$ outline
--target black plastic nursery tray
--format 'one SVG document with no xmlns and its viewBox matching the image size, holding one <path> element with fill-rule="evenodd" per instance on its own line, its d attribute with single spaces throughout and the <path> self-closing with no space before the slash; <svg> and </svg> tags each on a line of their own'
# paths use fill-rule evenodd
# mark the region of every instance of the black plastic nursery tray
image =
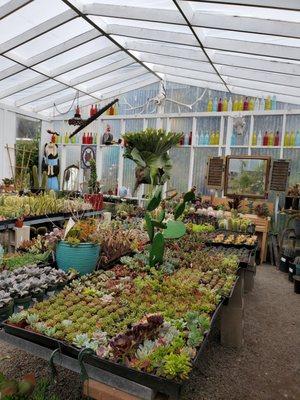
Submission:
<svg viewBox="0 0 300 400">
<path fill-rule="evenodd" d="M 175 399 L 179 399 L 182 388 L 187 381 L 176 381 L 164 378 L 144 372 L 133 369 L 124 365 L 100 358 L 95 355 L 86 354 L 84 357 L 84 363 L 109 372 L 155 390 L 173 397 Z M 66 343 L 23 328 L 11 325 L 4 321 L 2 325 L 6 333 L 7 333 L 42 346 L 52 350 L 59 349 L 65 355 L 77 359 L 81 350 L 74 346 Z M 223 304 L 225 305 L 229 298 L 224 298 L 218 305 L 212 316 L 210 329 L 205 334 L 204 340 L 199 348 L 195 357 L 192 362 L 195 366 L 203 353 L 208 343 L 211 332 Z M 229 296 L 230 297 L 235 287 L 235 284 Z M 239 276 L 236 281 L 237 283 Z"/>
</svg>

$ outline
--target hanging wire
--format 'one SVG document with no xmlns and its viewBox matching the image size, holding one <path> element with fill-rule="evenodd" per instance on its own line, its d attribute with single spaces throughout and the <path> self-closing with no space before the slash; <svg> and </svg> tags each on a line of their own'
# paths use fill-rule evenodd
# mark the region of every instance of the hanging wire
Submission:
<svg viewBox="0 0 300 400">
<path fill-rule="evenodd" d="M 77 90 L 75 94 L 75 96 L 69 108 L 66 112 L 63 112 L 59 111 L 59 110 L 56 104 L 55 103 L 54 101 L 53 106 L 53 113 L 55 109 L 56 110 L 58 114 L 63 115 L 65 115 L 69 113 L 73 107 L 76 100 L 77 100 L 77 106 L 79 106 L 79 91 Z"/>
</svg>

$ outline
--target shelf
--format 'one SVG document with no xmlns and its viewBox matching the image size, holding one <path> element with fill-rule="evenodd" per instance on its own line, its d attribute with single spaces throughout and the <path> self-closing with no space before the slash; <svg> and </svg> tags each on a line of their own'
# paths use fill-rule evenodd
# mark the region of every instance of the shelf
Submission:
<svg viewBox="0 0 300 400">
<path fill-rule="evenodd" d="M 250 145 L 251 149 L 256 149 L 254 148 L 261 149 L 280 149 L 280 146 L 251 146 Z"/>
<path fill-rule="evenodd" d="M 227 147 L 224 145 L 193 145 L 193 147 L 198 148 L 212 148 Z"/>
</svg>

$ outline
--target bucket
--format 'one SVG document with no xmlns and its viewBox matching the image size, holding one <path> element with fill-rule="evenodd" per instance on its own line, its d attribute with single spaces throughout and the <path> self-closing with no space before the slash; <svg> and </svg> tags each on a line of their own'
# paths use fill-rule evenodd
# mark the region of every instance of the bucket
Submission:
<svg viewBox="0 0 300 400">
<path fill-rule="evenodd" d="M 7 306 L 0 308 L 0 322 L 5 320 L 9 318 L 8 317 L 12 315 L 14 310 L 14 303 L 12 300 Z"/>
<path fill-rule="evenodd" d="M 64 271 L 66 271 L 72 268 L 76 270 L 80 275 L 84 275 L 90 273 L 94 271 L 98 261 L 100 254 L 100 246 L 96 244 L 88 243 L 80 243 L 79 245 L 73 246 L 64 241 L 60 241 L 56 248 L 56 260 L 58 267 Z"/>
</svg>

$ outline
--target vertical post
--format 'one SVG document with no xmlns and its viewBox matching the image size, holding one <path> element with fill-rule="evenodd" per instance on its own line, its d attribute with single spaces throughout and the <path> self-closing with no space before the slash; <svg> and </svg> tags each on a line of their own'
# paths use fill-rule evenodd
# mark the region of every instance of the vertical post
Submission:
<svg viewBox="0 0 300 400">
<path fill-rule="evenodd" d="M 225 120 L 224 116 L 221 116 L 220 123 L 220 137 L 219 141 L 218 156 L 222 156 L 222 149 L 224 138 L 224 132 Z"/>
<path fill-rule="evenodd" d="M 197 120 L 196 118 L 197 117 L 193 117 L 192 122 L 192 140 L 190 148 L 190 158 L 189 169 L 188 186 L 188 190 L 190 190 L 192 188 L 193 184 L 193 179 L 194 161 L 194 157 L 196 141 Z"/>
<path fill-rule="evenodd" d="M 276 193 L 275 206 L 275 211 L 274 209 L 275 217 L 275 223 L 277 226 L 278 217 L 279 203 L 279 199 L 280 197 L 278 193 Z"/>
<path fill-rule="evenodd" d="M 248 155 L 251 155 L 251 147 L 253 139 L 254 125 L 254 117 L 252 114 L 250 117 L 250 129 L 249 136 L 248 151 Z"/>
<path fill-rule="evenodd" d="M 287 118 L 286 114 L 283 115 L 282 132 L 281 136 L 280 153 L 280 159 L 281 159 L 285 158 L 283 157 L 284 145 L 284 139 L 286 128 L 286 116 Z"/>
<path fill-rule="evenodd" d="M 60 166 L 60 188 L 62 191 L 63 185 L 63 181 L 64 173 L 66 166 L 66 145 L 62 144 L 64 145 L 61 145 Z"/>
<path fill-rule="evenodd" d="M 122 187 L 123 181 L 124 161 L 123 155 L 124 151 L 124 150 L 122 146 L 120 146 L 119 157 L 118 179 L 117 177 L 118 184 L 118 196 L 119 194 L 120 187 Z M 121 119 L 121 137 L 124 133 L 125 135 L 125 120 L 123 119 Z"/>
<path fill-rule="evenodd" d="M 227 123 L 227 135 L 226 142 L 225 155 L 230 155 L 231 153 L 231 141 L 233 126 L 233 120 L 232 116 L 228 116 Z"/>
</svg>

